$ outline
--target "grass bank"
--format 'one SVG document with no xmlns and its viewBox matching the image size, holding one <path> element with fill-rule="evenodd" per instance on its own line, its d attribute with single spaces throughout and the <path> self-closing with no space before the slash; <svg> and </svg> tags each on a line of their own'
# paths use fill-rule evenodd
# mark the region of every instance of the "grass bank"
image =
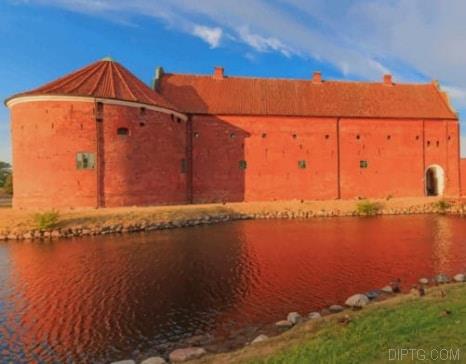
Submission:
<svg viewBox="0 0 466 364">
<path fill-rule="evenodd" d="M 261 363 L 265 364 L 348 363 L 385 363 L 389 362 L 414 363 L 422 362 L 427 363 L 439 362 L 446 363 L 466 363 L 466 284 L 462 283 L 428 289 L 426 296 L 402 295 L 366 306 L 362 311 L 349 311 L 300 324 L 281 335 L 271 338 L 264 342 L 251 345 L 235 352 L 207 356 L 195 362 L 197 364 Z M 389 354 L 393 359 L 396 352 L 389 349 L 423 349 L 415 354 L 414 359 L 409 355 L 402 360 L 390 360 Z M 441 354 L 450 356 L 449 360 L 439 360 L 440 349 L 448 349 Z M 347 314 L 352 319 L 349 323 L 343 324 L 339 322 Z M 415 357 L 424 353 L 425 358 Z"/>
<path fill-rule="evenodd" d="M 48 226 L 47 230 L 60 230 L 65 232 L 59 236 L 80 236 L 83 229 L 93 234 L 133 231 L 193 225 L 244 218 L 301 218 L 335 216 L 369 215 L 378 214 L 410 214 L 439 212 L 438 204 L 440 200 L 436 198 L 394 198 L 387 200 L 373 200 L 369 201 L 349 200 L 314 201 L 285 201 L 190 205 L 88 209 L 64 210 L 58 212 L 56 220 L 52 226 Z M 38 237 L 43 237 L 37 231 L 42 230 L 37 222 L 37 211 L 27 210 L 17 210 L 9 208 L 0 208 L 0 236 L 10 236 L 10 239 L 23 238 L 23 235 Z M 447 204 L 450 211 L 453 207 L 457 213 L 465 210 L 462 202 L 457 201 Z"/>
</svg>

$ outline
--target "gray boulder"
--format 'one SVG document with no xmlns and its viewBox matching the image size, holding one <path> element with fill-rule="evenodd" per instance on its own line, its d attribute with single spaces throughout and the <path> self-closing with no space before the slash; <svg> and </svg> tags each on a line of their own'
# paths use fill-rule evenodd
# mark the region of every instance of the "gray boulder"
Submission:
<svg viewBox="0 0 466 364">
<path fill-rule="evenodd" d="M 112 362 L 111 364 L 136 364 L 134 360 L 121 360 L 123 361 Z"/>
<path fill-rule="evenodd" d="M 387 293 L 393 293 L 393 288 L 389 285 L 386 286 L 381 289 L 382 292 Z"/>
<path fill-rule="evenodd" d="M 369 299 L 366 295 L 362 294 L 355 294 L 347 299 L 345 303 L 348 306 L 354 308 L 361 308 L 365 306 L 369 303 Z"/>
<path fill-rule="evenodd" d="M 373 290 L 371 291 L 370 291 L 365 294 L 369 299 L 370 300 L 372 300 L 378 298 L 380 296 L 381 290 Z"/>
<path fill-rule="evenodd" d="M 167 364 L 166 360 L 161 357 L 151 357 L 142 361 L 140 364 Z"/>
<path fill-rule="evenodd" d="M 429 284 L 429 279 L 425 278 L 420 278 L 418 282 L 423 285 L 425 285 Z"/>
<path fill-rule="evenodd" d="M 445 274 L 441 273 L 441 274 L 436 275 L 434 279 L 436 283 L 441 284 L 445 284 L 449 282 L 450 280 L 450 278 Z"/>
<path fill-rule="evenodd" d="M 206 350 L 204 348 L 198 347 L 186 347 L 188 348 L 177 349 L 173 351 L 169 354 L 169 358 L 171 362 L 175 363 L 178 362 L 182 362 L 190 360 L 199 358 L 204 355 L 206 354 Z"/>
<path fill-rule="evenodd" d="M 331 305 L 329 308 L 330 312 L 333 313 L 338 313 L 343 311 L 344 309 L 344 307 L 340 305 L 338 305 L 334 304 L 336 305 Z"/>
<path fill-rule="evenodd" d="M 251 344 L 255 344 L 263 342 L 267 340 L 268 340 L 268 336 L 267 336 L 263 334 L 262 334 L 258 336 L 251 342 Z"/>
<path fill-rule="evenodd" d="M 308 318 L 311 320 L 316 320 L 322 318 L 321 314 L 318 312 L 311 312 L 310 314 L 309 312 Z"/>
<path fill-rule="evenodd" d="M 453 278 L 455 282 L 464 282 L 465 280 L 465 274 L 461 273 L 460 274 L 456 274 Z"/>
<path fill-rule="evenodd" d="M 288 328 L 294 325 L 291 322 L 287 320 L 282 320 L 277 322 L 276 321 L 275 326 L 284 328 Z"/>
<path fill-rule="evenodd" d="M 290 312 L 287 316 L 287 320 L 293 324 L 294 325 L 298 323 L 302 320 L 302 318 L 300 314 L 296 312 Z"/>
</svg>

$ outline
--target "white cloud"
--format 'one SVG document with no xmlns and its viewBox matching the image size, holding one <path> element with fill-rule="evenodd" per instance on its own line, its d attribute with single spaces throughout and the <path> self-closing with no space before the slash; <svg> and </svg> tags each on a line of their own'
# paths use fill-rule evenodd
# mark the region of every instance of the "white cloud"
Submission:
<svg viewBox="0 0 466 364">
<path fill-rule="evenodd" d="M 210 27 L 199 25 L 195 25 L 193 29 L 193 34 L 208 43 L 211 48 L 215 48 L 219 46 L 223 33 L 222 29 L 219 27 Z"/>
<path fill-rule="evenodd" d="M 351 78 L 380 79 L 382 73 L 393 71 L 396 80 L 412 81 L 438 79 L 452 90 L 466 90 L 466 73 L 463 68 L 466 63 L 466 23 L 463 18 L 466 11 L 466 2 L 462 0 L 439 1 L 435 0 L 311 0 L 242 0 L 228 1 L 206 0 L 85 0 L 28 0 L 24 3 L 56 6 L 93 15 L 130 18 L 134 15 L 152 17 L 165 22 L 168 26 L 201 38 L 212 48 L 231 42 L 241 42 L 251 48 L 245 52 L 252 55 L 256 52 L 277 52 L 288 57 L 296 55 L 313 58 L 331 64 L 342 72 L 345 77 Z M 466 98 L 453 92 L 454 105 L 466 108 Z M 211 24 L 210 28 L 199 24 Z"/>
<path fill-rule="evenodd" d="M 245 43 L 253 48 L 259 52 L 263 52 L 276 51 L 281 53 L 287 57 L 289 57 L 296 52 L 291 49 L 284 44 L 278 39 L 273 37 L 264 37 L 258 34 L 251 33 L 248 26 L 243 26 L 238 29 L 238 34 L 241 40 Z"/>
</svg>

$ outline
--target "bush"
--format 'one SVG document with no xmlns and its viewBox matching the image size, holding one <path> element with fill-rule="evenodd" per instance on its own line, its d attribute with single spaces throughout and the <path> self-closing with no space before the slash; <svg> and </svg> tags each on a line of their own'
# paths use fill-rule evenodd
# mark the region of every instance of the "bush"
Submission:
<svg viewBox="0 0 466 364">
<path fill-rule="evenodd" d="M 38 229 L 43 230 L 50 229 L 56 226 L 59 216 L 59 212 L 55 210 L 51 210 L 51 211 L 40 213 L 35 214 L 34 216 L 34 220 L 36 224 Z"/>
<path fill-rule="evenodd" d="M 434 207 L 441 213 L 443 213 L 447 211 L 450 208 L 452 204 L 448 201 L 444 200 L 437 201 L 439 202 L 434 203 Z"/>
<path fill-rule="evenodd" d="M 12 195 L 13 193 L 13 177 L 11 173 L 7 175 L 4 182 L 4 187 L 3 185 L 4 190 L 7 194 Z"/>
<path fill-rule="evenodd" d="M 6 162 L 0 161 L 0 187 L 5 187 L 6 180 L 11 173 L 11 166 L 10 164 Z"/>
<path fill-rule="evenodd" d="M 382 207 L 380 203 L 374 202 L 372 202 L 368 200 L 363 200 L 357 203 L 356 212 L 360 215 L 364 215 L 368 216 L 371 215 L 375 215 L 379 212 Z"/>
</svg>

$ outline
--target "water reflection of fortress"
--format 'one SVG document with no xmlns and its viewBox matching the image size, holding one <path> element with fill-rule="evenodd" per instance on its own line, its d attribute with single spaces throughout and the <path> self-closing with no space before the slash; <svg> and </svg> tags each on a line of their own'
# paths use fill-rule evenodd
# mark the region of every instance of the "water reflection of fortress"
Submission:
<svg viewBox="0 0 466 364">
<path fill-rule="evenodd" d="M 456 218 L 428 216 L 411 216 L 359 220 L 334 218 L 323 224 L 320 220 L 300 221 L 254 221 L 212 226 L 207 229 L 182 229 L 120 239 L 104 237 L 45 246 L 22 244 L 8 246 L 11 288 L 4 300 L 5 310 L 0 313 L 7 316 L 1 338 L 9 350 L 17 347 L 18 340 L 24 352 L 46 359 L 54 358 L 61 362 L 70 357 L 79 362 L 90 362 L 89 357 L 110 361 L 118 357 L 138 356 L 132 352 L 137 347 L 146 356 L 162 351 L 168 341 L 205 332 L 228 331 L 233 325 L 244 326 L 275 322 L 291 311 L 306 313 L 334 303 L 341 303 L 351 294 L 381 287 L 396 278 L 401 278 L 405 289 L 421 277 L 440 272 L 451 274 L 463 270 L 466 259 L 466 246 L 463 242 L 464 221 Z"/>
<path fill-rule="evenodd" d="M 145 85 L 121 65 L 110 59 L 104 59 L 39 88 L 10 97 L 6 102 L 11 111 L 13 152 L 15 207 L 94 207 L 208 202 L 338 198 L 436 195 L 459 196 L 461 191 L 458 117 L 437 83 L 417 84 L 398 84 L 387 74 L 381 82 L 347 82 L 323 80 L 319 72 L 307 80 L 271 79 L 227 76 L 219 66 L 211 76 L 165 73 L 159 67 L 152 89 Z"/>
</svg>

